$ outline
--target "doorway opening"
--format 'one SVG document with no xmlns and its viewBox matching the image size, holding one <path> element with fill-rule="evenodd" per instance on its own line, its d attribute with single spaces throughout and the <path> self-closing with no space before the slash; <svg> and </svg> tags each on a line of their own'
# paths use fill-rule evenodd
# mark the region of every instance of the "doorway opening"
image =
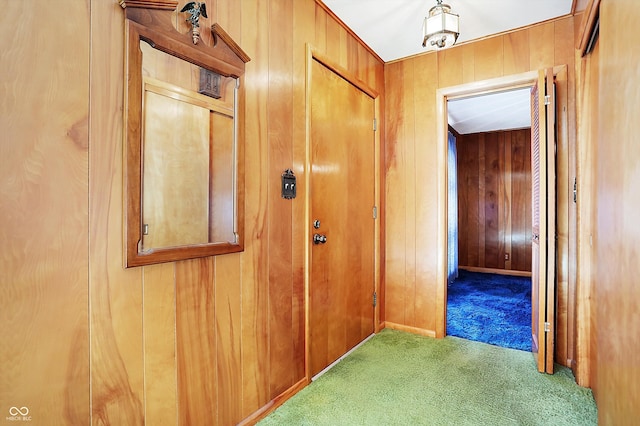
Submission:
<svg viewBox="0 0 640 426">
<path fill-rule="evenodd" d="M 531 350 L 531 108 L 531 87 L 522 87 L 493 93 L 448 100 L 448 253 L 447 334 L 500 346 L 527 351 Z"/>
<path fill-rule="evenodd" d="M 448 194 L 448 146 L 448 101 L 467 97 L 507 91 L 519 88 L 532 87 L 531 96 L 532 191 L 531 286 L 531 332 L 532 352 L 540 372 L 553 373 L 555 335 L 556 283 L 557 278 L 556 259 L 557 250 L 556 195 L 556 143 L 558 131 L 556 118 L 556 93 L 554 83 L 557 77 L 566 83 L 566 65 L 552 68 L 440 89 L 436 91 L 438 155 L 438 258 L 436 297 L 436 337 L 443 337 L 447 334 L 448 216 L 447 198 Z M 562 90 L 560 98 L 560 124 L 563 140 L 566 140 L 566 90 Z"/>
</svg>

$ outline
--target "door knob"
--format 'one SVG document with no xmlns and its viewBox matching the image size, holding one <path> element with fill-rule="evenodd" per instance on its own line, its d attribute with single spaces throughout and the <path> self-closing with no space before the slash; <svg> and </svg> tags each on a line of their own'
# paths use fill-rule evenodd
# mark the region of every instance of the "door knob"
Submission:
<svg viewBox="0 0 640 426">
<path fill-rule="evenodd" d="M 318 244 L 322 244 L 326 243 L 327 239 L 328 238 L 324 235 L 318 234 L 317 233 L 313 235 L 313 243 L 317 245 Z"/>
</svg>

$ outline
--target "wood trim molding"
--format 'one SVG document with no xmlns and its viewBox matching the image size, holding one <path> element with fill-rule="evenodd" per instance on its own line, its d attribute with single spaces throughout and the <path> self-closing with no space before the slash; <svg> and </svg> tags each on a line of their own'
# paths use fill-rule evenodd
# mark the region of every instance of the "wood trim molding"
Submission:
<svg viewBox="0 0 640 426">
<path fill-rule="evenodd" d="M 259 421 L 267 416 L 274 411 L 310 383 L 309 378 L 305 377 L 299 381 L 253 413 L 238 423 L 239 426 L 255 425 Z"/>
<path fill-rule="evenodd" d="M 395 323 L 387 321 L 385 321 L 382 328 L 387 328 L 400 331 L 408 332 L 414 334 L 436 338 L 436 332 L 432 330 L 409 326 Z"/>
<path fill-rule="evenodd" d="M 147 9 L 168 10 L 172 11 L 176 9 L 178 2 L 177 0 L 120 0 L 120 5 L 123 9 L 128 7 L 131 8 L 143 8 Z"/>
<path fill-rule="evenodd" d="M 361 80 L 350 71 L 336 63 L 331 58 L 312 46 L 308 44 L 308 50 L 311 57 L 310 60 L 315 59 L 331 70 L 351 83 L 374 99 L 378 98 L 379 93 L 368 85 L 368 84 Z"/>
<path fill-rule="evenodd" d="M 503 275 L 517 276 L 526 277 L 532 277 L 532 272 L 528 271 L 508 270 L 504 269 L 488 268 L 468 266 L 459 266 L 459 269 L 471 272 L 488 273 Z"/>
<path fill-rule="evenodd" d="M 577 38 L 578 43 L 577 48 L 579 51 L 581 56 L 584 56 L 590 41 L 596 23 L 599 16 L 599 10 L 600 0 L 590 0 L 582 16 L 579 34 Z"/>
<path fill-rule="evenodd" d="M 214 37 L 214 43 L 213 47 L 215 47 L 219 37 L 235 55 L 245 63 L 249 62 L 250 58 L 224 29 L 217 23 L 216 23 L 211 26 L 211 30 Z"/>
</svg>

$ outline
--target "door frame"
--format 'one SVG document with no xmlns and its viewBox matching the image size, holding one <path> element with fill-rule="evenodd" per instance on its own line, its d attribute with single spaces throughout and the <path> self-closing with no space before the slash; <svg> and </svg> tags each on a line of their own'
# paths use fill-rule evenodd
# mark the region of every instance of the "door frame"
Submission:
<svg viewBox="0 0 640 426">
<path fill-rule="evenodd" d="M 311 200 L 310 196 L 311 178 L 311 114 L 312 68 L 313 60 L 316 60 L 372 98 L 374 102 L 374 118 L 377 124 L 374 134 L 374 202 L 377 209 L 377 216 L 374 222 L 374 290 L 377 295 L 377 303 L 374 309 L 374 333 L 378 333 L 380 329 L 380 308 L 382 304 L 381 283 L 382 243 L 381 236 L 383 219 L 381 202 L 381 138 L 382 128 L 381 123 L 380 94 L 352 73 L 334 61 L 312 45 L 307 42 L 306 47 L 305 78 L 305 142 L 304 217 L 304 281 L 305 325 L 305 374 L 307 382 L 311 381 L 309 360 L 310 354 L 310 323 L 309 319 L 310 299 L 310 285 L 312 236 L 311 227 Z"/>
<path fill-rule="evenodd" d="M 436 89 L 437 159 L 438 163 L 437 174 L 438 187 L 437 203 L 438 207 L 437 220 L 438 225 L 437 234 L 437 243 L 438 251 L 437 255 L 436 288 L 436 322 L 435 333 L 437 338 L 446 337 L 447 286 L 448 238 L 447 202 L 448 186 L 448 160 L 447 137 L 448 125 L 447 102 L 453 99 L 486 94 L 506 90 L 533 86 L 538 80 L 539 70 L 534 70 L 529 72 L 442 88 Z M 567 138 L 566 119 L 566 100 L 557 99 L 557 109 L 562 111 L 558 118 L 558 139 Z M 554 76 L 562 74 L 566 76 L 567 68 L 566 64 L 553 67 Z M 569 328 L 573 327 L 573 318 L 570 314 L 567 319 Z"/>
</svg>

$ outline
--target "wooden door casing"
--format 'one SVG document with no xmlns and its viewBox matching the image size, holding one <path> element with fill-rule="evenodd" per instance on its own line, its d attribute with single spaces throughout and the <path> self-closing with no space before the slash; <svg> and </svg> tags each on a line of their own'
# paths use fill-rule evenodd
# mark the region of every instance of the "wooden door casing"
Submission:
<svg viewBox="0 0 640 426">
<path fill-rule="evenodd" d="M 317 60 L 312 60 L 311 121 L 310 220 L 310 234 L 326 235 L 327 243 L 313 244 L 310 240 L 311 250 L 309 289 L 309 375 L 314 376 L 374 332 L 374 309 L 372 301 L 375 284 L 374 270 L 375 260 L 373 207 L 375 203 L 375 136 L 373 126 L 375 111 L 374 99 Z M 319 220 L 319 228 L 312 227 L 315 220 Z"/>
</svg>

